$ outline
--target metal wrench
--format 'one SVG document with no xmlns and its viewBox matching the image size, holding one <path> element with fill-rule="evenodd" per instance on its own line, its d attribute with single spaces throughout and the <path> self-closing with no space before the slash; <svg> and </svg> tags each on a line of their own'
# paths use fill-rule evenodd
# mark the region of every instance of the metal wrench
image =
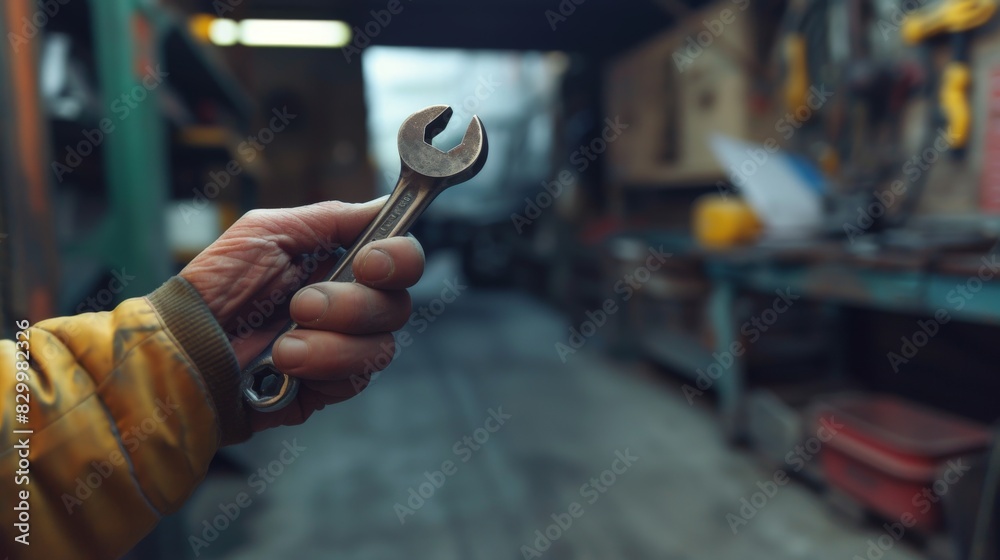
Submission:
<svg viewBox="0 0 1000 560">
<path fill-rule="evenodd" d="M 355 282 L 352 262 L 362 248 L 374 241 L 405 234 L 416 220 L 436 197 L 448 187 L 467 181 L 477 175 L 485 164 L 488 153 L 488 142 L 486 132 L 477 116 L 473 116 L 461 143 L 446 153 L 429 144 L 447 125 L 453 113 L 451 108 L 445 105 L 437 105 L 418 111 L 405 120 L 398 133 L 398 146 L 401 162 L 401 173 L 393 192 L 378 215 L 346 252 L 327 279 L 332 282 Z M 275 337 L 269 346 L 250 362 L 241 375 L 241 389 L 250 406 L 258 410 L 267 412 L 280 410 L 295 399 L 300 380 L 281 373 L 275 368 L 272 353 L 276 340 L 299 326 L 290 321 Z"/>
</svg>

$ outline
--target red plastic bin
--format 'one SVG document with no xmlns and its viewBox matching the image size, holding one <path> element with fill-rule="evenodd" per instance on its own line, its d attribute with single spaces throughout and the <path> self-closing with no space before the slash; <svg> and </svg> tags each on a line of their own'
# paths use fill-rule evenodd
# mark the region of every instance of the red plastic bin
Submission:
<svg viewBox="0 0 1000 560">
<path fill-rule="evenodd" d="M 827 482 L 891 521 L 906 521 L 919 530 L 930 533 L 941 526 L 941 499 L 964 472 L 961 463 L 953 463 L 958 456 L 982 451 L 990 445 L 991 433 L 985 426 L 893 396 L 853 393 L 820 399 L 816 407 L 816 430 L 821 419 L 843 425 L 831 439 L 824 443 L 819 455 Z M 913 519 L 903 518 L 908 513 Z"/>
</svg>

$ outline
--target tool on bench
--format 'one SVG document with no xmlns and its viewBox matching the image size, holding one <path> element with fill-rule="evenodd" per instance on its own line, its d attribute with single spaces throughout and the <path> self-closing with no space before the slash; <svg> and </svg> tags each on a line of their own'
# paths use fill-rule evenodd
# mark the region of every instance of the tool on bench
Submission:
<svg viewBox="0 0 1000 560">
<path fill-rule="evenodd" d="M 398 133 L 398 146 L 401 162 L 401 173 L 393 192 L 378 215 L 342 257 L 327 280 L 333 282 L 355 282 L 352 262 L 361 249 L 374 241 L 405 234 L 416 220 L 436 197 L 447 188 L 469 180 L 478 174 L 485 164 L 488 153 L 488 142 L 485 129 L 477 116 L 473 116 L 461 144 L 445 153 L 429 144 L 447 125 L 453 113 L 450 107 L 443 105 L 427 107 L 405 119 Z M 296 329 L 297 325 L 292 321 L 275 336 L 271 344 L 244 369 L 241 375 L 241 389 L 250 406 L 261 411 L 276 411 L 288 405 L 296 396 L 300 380 L 281 373 L 275 368 L 272 354 L 274 342 L 280 337 Z"/>
</svg>

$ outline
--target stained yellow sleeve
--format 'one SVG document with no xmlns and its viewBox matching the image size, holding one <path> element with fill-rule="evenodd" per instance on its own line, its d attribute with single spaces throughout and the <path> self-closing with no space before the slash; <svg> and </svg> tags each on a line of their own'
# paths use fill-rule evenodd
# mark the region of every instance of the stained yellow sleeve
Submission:
<svg viewBox="0 0 1000 560">
<path fill-rule="evenodd" d="M 154 305 L 155 297 L 128 300 L 112 311 L 47 320 L 32 326 L 12 340 L 0 340 L 0 525 L 0 557 L 42 559 L 119 558 L 149 533 L 161 517 L 178 510 L 205 475 L 210 461 L 232 427 L 232 418 L 219 419 L 219 399 L 239 400 L 235 387 L 236 363 L 225 337 L 188 284 L 174 280 L 159 291 L 163 305 Z M 195 315 L 194 330 L 202 329 L 199 343 L 185 346 L 169 328 L 170 323 L 183 324 Z M 237 437 L 227 436 L 232 442 L 249 436 L 248 428 L 241 423 Z M 217 379 L 220 375 L 234 377 L 222 383 Z M 211 377 L 198 370 L 214 369 Z"/>
</svg>

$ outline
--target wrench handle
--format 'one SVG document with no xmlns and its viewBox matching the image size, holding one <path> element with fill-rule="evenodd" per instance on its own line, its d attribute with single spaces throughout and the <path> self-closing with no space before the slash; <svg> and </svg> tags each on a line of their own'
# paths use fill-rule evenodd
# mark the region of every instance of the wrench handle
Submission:
<svg viewBox="0 0 1000 560">
<path fill-rule="evenodd" d="M 354 282 L 353 261 L 362 248 L 375 241 L 406 234 L 433 199 L 436 193 L 425 187 L 426 179 L 409 170 L 405 167 L 392 193 L 376 217 L 355 241 L 342 259 L 338 263 L 327 280 L 333 282 Z"/>
<path fill-rule="evenodd" d="M 376 217 L 355 241 L 338 262 L 326 280 L 330 282 L 356 282 L 353 268 L 353 261 L 363 247 L 375 241 L 406 234 L 417 219 L 438 194 L 431 179 L 411 171 L 404 163 L 398 183 L 389 198 Z M 263 412 L 272 412 L 282 409 L 294 400 L 298 392 L 300 380 L 277 371 L 273 359 L 273 347 L 278 338 L 297 329 L 298 325 L 290 320 L 275 336 L 266 348 L 248 364 L 241 374 L 241 389 L 250 407 Z"/>
</svg>

